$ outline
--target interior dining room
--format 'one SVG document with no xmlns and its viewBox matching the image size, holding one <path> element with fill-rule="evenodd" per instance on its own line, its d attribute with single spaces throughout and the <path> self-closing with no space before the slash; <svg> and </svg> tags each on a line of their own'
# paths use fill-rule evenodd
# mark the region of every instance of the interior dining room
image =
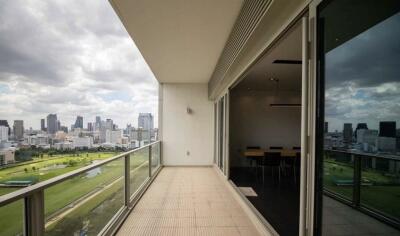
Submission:
<svg viewBox="0 0 400 236">
<path fill-rule="evenodd" d="M 232 86 L 229 93 L 229 176 L 231 180 L 279 235 L 298 235 L 299 227 L 300 184 L 301 120 L 302 74 L 302 31 L 301 22 L 298 22 L 289 29 L 247 72 L 240 81 Z"/>
</svg>

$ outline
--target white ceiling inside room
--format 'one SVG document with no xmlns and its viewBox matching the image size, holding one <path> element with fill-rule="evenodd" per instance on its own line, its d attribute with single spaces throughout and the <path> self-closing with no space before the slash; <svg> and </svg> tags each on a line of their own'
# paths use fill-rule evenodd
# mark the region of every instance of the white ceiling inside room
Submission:
<svg viewBox="0 0 400 236">
<path fill-rule="evenodd" d="M 300 24 L 297 24 L 275 44 L 275 46 L 268 51 L 248 72 L 242 81 L 237 85 L 236 89 L 257 90 L 276 90 L 276 82 L 270 79 L 279 80 L 279 90 L 296 91 L 301 91 L 301 74 L 302 65 L 301 67 L 302 49 L 302 29 Z M 277 60 L 285 60 L 296 61 L 301 64 L 277 63 L 273 62 Z"/>
</svg>

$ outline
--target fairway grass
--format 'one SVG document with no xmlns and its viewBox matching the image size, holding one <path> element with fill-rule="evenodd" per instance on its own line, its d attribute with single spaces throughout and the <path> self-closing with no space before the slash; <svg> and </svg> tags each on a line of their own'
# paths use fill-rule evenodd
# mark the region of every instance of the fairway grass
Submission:
<svg viewBox="0 0 400 236">
<path fill-rule="evenodd" d="M 86 173 L 64 181 L 45 190 L 45 213 L 46 219 L 50 219 L 55 216 L 61 215 L 67 210 L 68 214 L 64 215 L 55 222 L 46 227 L 46 235 L 71 235 L 71 232 L 86 232 L 90 235 L 97 234 L 122 206 L 124 201 L 123 175 L 124 160 L 121 158 Z M 22 231 L 22 201 L 17 202 L 0 208 L 0 219 L 10 219 L 7 223 L 4 221 L 0 221 L 0 236 L 11 235 L 15 235 Z M 131 173 L 131 186 L 139 187 L 148 177 L 149 171 L 148 167 L 147 156 L 135 154 L 131 156 L 131 162 L 130 169 L 135 171 Z M 79 202 L 84 202 L 80 205 L 79 206 Z"/>
<path fill-rule="evenodd" d="M 400 186 L 395 177 L 385 175 L 381 172 L 370 169 L 362 169 L 362 181 L 364 181 L 372 184 L 373 185 L 361 186 L 360 195 L 360 202 L 362 206 L 375 210 L 395 219 L 400 220 Z M 353 180 L 353 169 L 351 166 L 330 160 L 324 161 L 324 188 L 351 201 L 353 197 L 353 186 L 339 186 L 335 184 L 335 180 Z"/>
</svg>

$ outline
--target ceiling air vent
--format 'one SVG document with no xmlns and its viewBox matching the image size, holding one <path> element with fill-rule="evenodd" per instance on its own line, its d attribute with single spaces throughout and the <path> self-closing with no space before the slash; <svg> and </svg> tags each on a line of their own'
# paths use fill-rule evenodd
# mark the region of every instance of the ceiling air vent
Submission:
<svg viewBox="0 0 400 236">
<path fill-rule="evenodd" d="M 220 82 L 223 78 L 225 74 L 233 63 L 246 43 L 247 41 L 267 10 L 272 0 L 245 0 L 242 7 L 238 17 L 234 25 L 224 48 L 220 56 L 210 80 L 212 82 Z"/>
</svg>

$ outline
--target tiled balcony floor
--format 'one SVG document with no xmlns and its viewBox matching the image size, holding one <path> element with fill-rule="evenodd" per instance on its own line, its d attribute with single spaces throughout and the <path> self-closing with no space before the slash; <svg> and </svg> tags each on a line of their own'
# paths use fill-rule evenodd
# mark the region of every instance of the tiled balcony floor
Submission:
<svg viewBox="0 0 400 236">
<path fill-rule="evenodd" d="M 215 171 L 212 167 L 164 167 L 121 227 L 117 235 L 180 235 L 184 236 L 195 235 L 225 235 L 229 236 L 242 235 L 250 236 L 259 235 L 254 226 L 248 217 Z"/>
<path fill-rule="evenodd" d="M 323 201 L 324 201 L 323 218 L 323 235 L 330 236 L 349 236 L 347 235 L 356 236 L 400 236 L 400 231 L 386 225 L 373 218 L 354 209 L 333 199 L 329 197 L 324 196 Z"/>
</svg>

